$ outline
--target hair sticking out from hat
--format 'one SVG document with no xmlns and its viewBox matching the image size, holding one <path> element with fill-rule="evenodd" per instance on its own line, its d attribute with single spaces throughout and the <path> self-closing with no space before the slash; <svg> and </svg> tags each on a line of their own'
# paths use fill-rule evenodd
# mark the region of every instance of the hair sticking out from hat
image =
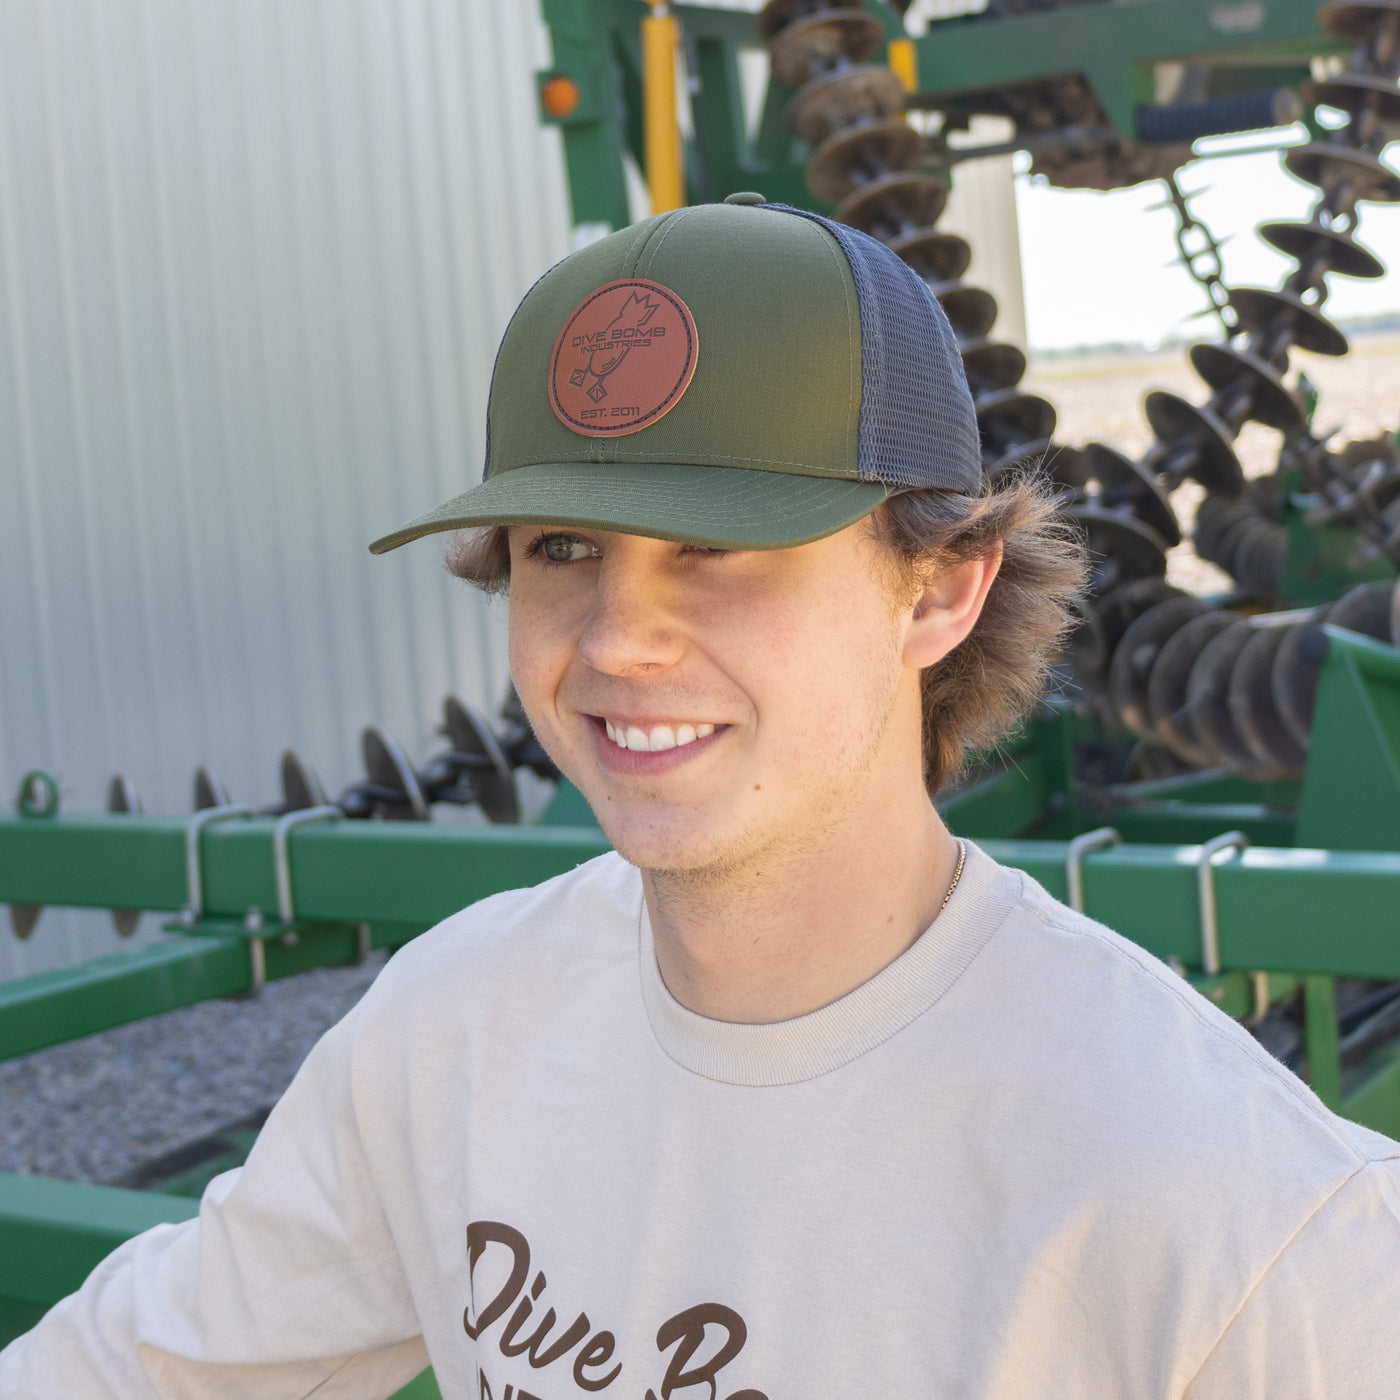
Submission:
<svg viewBox="0 0 1400 1400">
<path fill-rule="evenodd" d="M 970 756 L 996 748 L 1033 712 L 1044 694 L 1048 672 L 1073 624 L 1075 602 L 1087 584 L 1088 563 L 1082 534 L 1057 514 L 1052 484 L 1030 471 L 1005 473 L 978 495 L 922 490 L 897 493 L 873 513 L 870 526 L 892 555 L 903 586 L 912 588 L 942 571 L 1001 550 L 1001 563 L 975 627 L 959 646 L 922 675 L 924 777 L 929 793 L 936 795 L 961 775 Z"/>
<path fill-rule="evenodd" d="M 994 749 L 1034 710 L 1044 692 L 1047 673 L 1073 621 L 1073 606 L 1088 577 L 1083 535 L 1056 515 L 1054 494 L 1047 480 L 1028 473 L 1007 473 L 976 495 L 918 488 L 893 495 L 869 517 L 869 527 L 890 554 L 893 587 L 902 592 L 914 590 L 935 574 L 1001 550 L 1001 564 L 975 628 L 954 651 L 924 673 L 922 683 L 924 778 L 930 794 L 937 794 L 962 773 L 969 754 Z M 452 536 L 445 561 L 448 571 L 488 593 L 501 595 L 509 590 L 510 562 L 507 528 L 499 526 Z"/>
</svg>

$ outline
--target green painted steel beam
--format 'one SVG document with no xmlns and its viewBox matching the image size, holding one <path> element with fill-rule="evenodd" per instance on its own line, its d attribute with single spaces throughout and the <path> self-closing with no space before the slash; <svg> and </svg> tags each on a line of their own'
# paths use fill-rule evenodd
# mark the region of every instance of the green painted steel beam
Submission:
<svg viewBox="0 0 1400 1400">
<path fill-rule="evenodd" d="M 7 1059 L 211 998 L 233 996 L 246 991 L 250 985 L 249 952 L 242 939 L 197 938 L 163 943 L 0 984 L 0 1059 Z"/>
<path fill-rule="evenodd" d="M 395 940 L 500 889 L 536 884 L 608 849 L 601 832 L 596 829 L 475 827 L 346 822 L 304 828 L 292 835 L 289 848 L 298 916 L 308 924 L 338 924 L 327 931 L 309 928 L 295 949 L 268 940 L 268 976 L 349 957 L 354 923 L 392 927 Z M 1400 854 L 1257 848 L 1223 861 L 1215 873 L 1226 967 L 1300 973 L 1400 978 Z M 102 907 L 175 908 L 184 902 L 184 823 L 151 817 L 0 818 L 0 900 Z M 1085 864 L 1088 912 L 1157 953 L 1197 967 L 1201 960 L 1196 888 L 1197 846 L 1124 845 L 1091 856 Z M 272 921 L 276 915 L 270 819 L 229 822 L 204 832 L 206 909 L 220 937 L 239 938 L 238 926 L 250 906 Z M 1035 764 L 1018 755 L 1019 765 L 968 796 L 997 810 L 987 823 L 1005 830 L 1035 811 Z M 1025 869 L 1062 898 L 1066 892 L 1063 842 L 988 840 L 984 844 L 998 859 Z M 56 975 L 71 992 L 89 975 L 104 982 L 117 975 L 105 959 L 95 975 L 78 968 Z M 191 939 L 190 968 L 213 960 L 207 939 Z M 89 855 L 113 877 L 106 885 L 83 866 Z M 220 967 L 240 957 L 232 943 L 218 943 Z M 140 955 L 185 967 L 178 953 Z M 227 982 L 208 974 L 213 995 L 227 994 Z M 174 975 L 153 967 L 138 974 L 154 978 Z M 945 807 L 957 827 L 959 809 L 951 802 Z"/>
<path fill-rule="evenodd" d="M 1086 75 L 1115 127 L 1123 135 L 1134 135 L 1133 113 L 1137 103 L 1150 98 L 1150 64 L 1193 58 L 1227 58 L 1231 62 L 1283 63 L 1313 54 L 1345 51 L 1345 45 L 1318 30 L 1315 0 L 1268 0 L 1267 4 L 1224 3 L 1220 0 L 1141 0 L 1132 4 L 1072 6 L 1044 13 L 1013 17 L 973 17 L 931 23 L 917 45 L 920 90 L 912 105 L 938 107 L 940 99 L 985 89 L 997 89 L 1075 73 Z"/>
<path fill-rule="evenodd" d="M 1301 792 L 1301 784 L 1293 779 L 1262 782 L 1248 781 L 1218 767 L 1168 778 L 1122 785 L 1109 791 L 1135 803 L 1176 802 L 1195 804 L 1250 804 L 1281 808 L 1297 805 Z"/>
<path fill-rule="evenodd" d="M 1393 579 L 1397 573 L 1395 567 L 1385 554 L 1358 569 L 1352 566 L 1359 540 L 1355 531 L 1336 523 L 1310 524 L 1302 506 L 1290 506 L 1285 515 L 1287 545 L 1279 597 L 1286 607 L 1305 607 L 1329 604 L 1360 583 Z M 1306 505 L 1313 498 L 1305 496 L 1298 498 Z"/>
<path fill-rule="evenodd" d="M 198 1203 L 182 1198 L 25 1176 L 0 1174 L 0 1298 L 47 1306 L 73 1291 L 100 1261 L 123 1241 L 157 1224 L 187 1220 L 197 1213 Z"/>
<path fill-rule="evenodd" d="M 272 982 L 317 968 L 349 964 L 359 955 L 359 940 L 352 924 L 300 923 L 288 937 L 276 923 L 254 935 L 233 924 L 207 925 L 180 938 L 26 978 L 0 982 L 0 1061 L 211 999 L 244 996 L 255 991 L 251 943 L 255 936 L 263 946 L 264 982 Z M 378 922 L 368 927 L 370 948 L 397 947 L 425 930 L 428 925 Z"/>
<path fill-rule="evenodd" d="M 1240 970 L 1400 979 L 1400 854 L 1252 848 L 1223 859 L 1213 870 L 1223 967 Z M 1164 847 L 1126 844 L 1091 854 L 1083 863 L 1086 911 L 1163 959 L 1175 958 L 1190 969 L 1202 966 L 1202 927 L 1197 884 L 1198 846 Z M 987 841 L 980 843 L 995 859 L 1028 872 L 1058 898 L 1066 899 L 1065 843 Z"/>
<path fill-rule="evenodd" d="M 977 840 L 990 836 L 1017 836 L 1029 831 L 1044 815 L 1047 793 L 1044 761 L 1040 753 L 1033 750 L 1016 754 L 1006 768 L 939 800 L 937 804 L 942 818 L 957 832 Z"/>
<path fill-rule="evenodd" d="M 1392 1045 L 1378 1050 L 1356 1069 L 1345 1072 L 1342 1076 L 1342 1115 L 1393 1138 L 1400 1138 L 1400 1046 Z"/>
<path fill-rule="evenodd" d="M 1294 843 L 1296 820 L 1291 812 L 1272 809 L 1257 803 L 1142 802 L 1103 815 L 1101 824 L 1113 825 L 1127 842 L 1175 845 L 1197 845 L 1225 830 L 1240 829 L 1255 845 L 1287 847 Z"/>
<path fill-rule="evenodd" d="M 385 921 L 427 927 L 467 904 L 502 889 L 537 884 L 609 849 L 597 828 L 472 827 L 423 823 L 362 822 L 345 820 L 292 831 L 288 845 L 296 914 L 303 921 L 348 923 Z M 0 903 L 177 911 L 186 904 L 185 819 L 101 814 L 37 819 L 0 815 Z M 205 913 L 214 918 L 240 920 L 253 908 L 269 921 L 277 916 L 271 819 L 235 819 L 207 828 L 201 835 Z"/>
<path fill-rule="evenodd" d="M 1299 817 L 1299 841 L 1364 850 L 1400 850 L 1400 648 L 1327 625 L 1315 640 L 1326 649 L 1315 702 L 1308 762 Z"/>
<path fill-rule="evenodd" d="M 0 1173 L 0 1348 L 34 1325 L 51 1305 L 75 1291 L 111 1251 L 132 1237 L 159 1224 L 180 1222 L 196 1216 L 199 1202 L 181 1197 Z M 397 1393 L 392 1400 L 440 1400 L 440 1392 L 429 1369 Z"/>
<path fill-rule="evenodd" d="M 205 919 L 181 938 L 0 985 L 0 1059 L 6 1059 L 202 1001 L 246 994 L 255 988 L 251 941 L 261 943 L 267 981 L 353 960 L 360 948 L 356 925 L 367 925 L 369 947 L 398 946 L 452 912 L 501 889 L 536 884 L 609 849 L 597 828 L 469 828 L 407 823 L 349 823 L 312 827 L 291 834 L 289 853 L 297 921 L 293 930 L 278 924 L 270 821 L 232 821 L 203 832 Z M 0 818 L 0 901 L 109 907 L 112 895 L 100 881 L 118 871 L 115 907 L 175 910 L 186 902 L 183 823 L 155 818 Z M 247 928 L 248 910 L 256 910 L 261 927 Z"/>
</svg>

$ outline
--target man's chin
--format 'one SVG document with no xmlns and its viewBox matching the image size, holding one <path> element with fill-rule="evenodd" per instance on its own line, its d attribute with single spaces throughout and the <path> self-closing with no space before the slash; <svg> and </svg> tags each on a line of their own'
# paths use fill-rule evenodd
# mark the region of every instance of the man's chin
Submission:
<svg viewBox="0 0 1400 1400">
<path fill-rule="evenodd" d="M 698 877 L 710 873 L 718 873 L 735 865 L 733 844 L 711 828 L 699 828 L 693 823 L 660 824 L 650 823 L 641 826 L 625 820 L 606 819 L 599 822 L 613 849 L 625 860 L 644 872 Z"/>
</svg>

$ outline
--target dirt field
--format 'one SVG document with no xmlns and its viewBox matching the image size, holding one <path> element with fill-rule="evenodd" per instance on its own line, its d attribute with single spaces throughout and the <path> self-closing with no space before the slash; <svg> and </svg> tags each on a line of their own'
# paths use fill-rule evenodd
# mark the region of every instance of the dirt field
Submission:
<svg viewBox="0 0 1400 1400">
<path fill-rule="evenodd" d="M 1183 347 L 1157 353 L 1069 356 L 1032 360 L 1025 383 L 1055 404 L 1059 416 L 1058 439 L 1074 446 L 1099 439 L 1136 458 L 1153 441 L 1140 404 L 1150 389 L 1166 389 L 1202 403 L 1209 393 L 1190 367 Z M 1318 387 L 1320 396 L 1316 422 L 1321 430 L 1340 427 L 1336 442 L 1393 431 L 1400 422 L 1400 337 L 1354 337 L 1351 353 L 1340 359 L 1298 354 L 1291 358 L 1290 384 L 1301 368 Z M 1189 543 L 1172 552 L 1168 576 L 1179 585 L 1200 592 L 1226 588 L 1227 576 L 1194 556 Z M 1237 443 L 1247 474 L 1260 475 L 1274 469 L 1280 439 L 1277 432 L 1249 423 Z M 1172 497 L 1184 526 L 1188 528 L 1201 492 L 1189 481 Z"/>
</svg>

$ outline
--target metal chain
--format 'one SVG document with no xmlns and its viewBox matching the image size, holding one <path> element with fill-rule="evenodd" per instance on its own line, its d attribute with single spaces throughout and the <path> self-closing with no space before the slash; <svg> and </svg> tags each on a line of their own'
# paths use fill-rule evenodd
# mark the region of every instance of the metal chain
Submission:
<svg viewBox="0 0 1400 1400">
<path fill-rule="evenodd" d="M 1173 172 L 1163 177 L 1171 203 L 1177 214 L 1177 225 L 1174 231 L 1181 261 L 1190 275 L 1205 291 L 1210 303 L 1210 309 L 1218 318 L 1227 336 L 1232 338 L 1238 331 L 1238 325 L 1228 303 L 1229 292 L 1224 282 L 1220 243 L 1189 208 L 1188 200 Z M 1192 234 L 1197 235 L 1198 246 L 1193 248 L 1189 240 Z"/>
</svg>

